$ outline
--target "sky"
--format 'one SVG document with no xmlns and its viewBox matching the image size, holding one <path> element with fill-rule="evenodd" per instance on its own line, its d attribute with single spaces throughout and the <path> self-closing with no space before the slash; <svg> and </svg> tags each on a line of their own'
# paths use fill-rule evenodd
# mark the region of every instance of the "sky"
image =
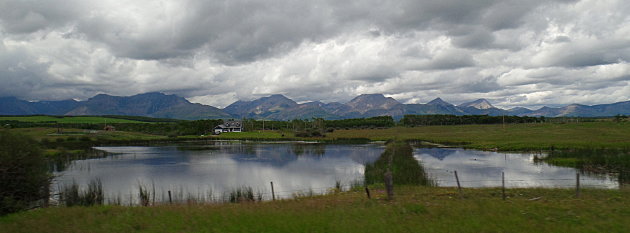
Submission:
<svg viewBox="0 0 630 233">
<path fill-rule="evenodd" d="M 0 0 L 0 96 L 13 96 L 28 100 L 86 99 L 100 93 L 123 96 L 152 92 L 180 95 L 192 102 L 224 107 L 237 100 L 249 100 L 273 94 L 282 94 L 296 101 L 346 102 L 360 94 L 381 93 L 405 103 L 425 103 L 437 97 L 456 104 L 485 97 L 496 106 L 507 108 L 522 106 L 531 108 L 572 104 L 600 104 L 630 100 L 630 1 L 624 0 L 358 0 L 349 1 L 329 0 L 296 1 L 292 0 L 136 0 L 132 1 L 92 0 Z"/>
</svg>

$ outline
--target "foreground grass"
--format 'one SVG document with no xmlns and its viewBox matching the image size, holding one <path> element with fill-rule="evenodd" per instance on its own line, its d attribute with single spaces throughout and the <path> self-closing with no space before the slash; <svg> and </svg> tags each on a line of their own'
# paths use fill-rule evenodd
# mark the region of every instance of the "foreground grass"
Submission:
<svg viewBox="0 0 630 233">
<path fill-rule="evenodd" d="M 501 201 L 500 189 L 465 189 L 462 199 L 453 188 L 396 187 L 396 200 L 389 202 L 384 200 L 382 190 L 373 190 L 374 199 L 368 200 L 363 192 L 358 191 L 294 200 L 254 203 L 207 205 L 168 205 L 149 207 L 100 206 L 96 207 L 48 208 L 19 213 L 0 218 L 0 231 L 5 232 L 602 232 L 630 232 L 630 199 L 628 190 L 583 190 L 582 195 L 579 199 L 573 197 L 573 190 L 553 189 L 508 189 L 508 201 Z"/>
<path fill-rule="evenodd" d="M 552 123 L 538 124 L 534 123 L 528 124 L 487 125 L 428 126 L 411 128 L 399 127 L 384 129 L 378 129 L 336 130 L 332 133 L 327 134 L 327 138 L 368 138 L 372 140 L 386 140 L 396 138 L 406 140 L 421 140 L 439 143 L 452 144 L 474 149 L 523 150 L 536 150 L 588 148 L 630 148 L 630 123 L 600 122 L 587 122 L 585 123 L 574 123 L 560 124 Z"/>
</svg>

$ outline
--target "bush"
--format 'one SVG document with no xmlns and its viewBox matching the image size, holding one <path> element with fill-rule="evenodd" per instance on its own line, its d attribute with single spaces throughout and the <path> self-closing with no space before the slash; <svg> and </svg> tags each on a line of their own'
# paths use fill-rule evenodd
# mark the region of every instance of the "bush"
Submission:
<svg viewBox="0 0 630 233">
<path fill-rule="evenodd" d="M 50 181 L 51 175 L 48 173 L 47 164 L 39 147 L 37 142 L 31 138 L 20 134 L 16 134 L 5 131 L 0 131 L 0 215 L 6 214 L 34 207 L 38 205 L 44 204 L 48 197 Z"/>
</svg>

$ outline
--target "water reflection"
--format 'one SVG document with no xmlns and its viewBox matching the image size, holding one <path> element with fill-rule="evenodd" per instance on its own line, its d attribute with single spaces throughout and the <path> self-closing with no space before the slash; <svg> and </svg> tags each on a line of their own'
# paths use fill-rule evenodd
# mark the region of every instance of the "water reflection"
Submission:
<svg viewBox="0 0 630 233">
<path fill-rule="evenodd" d="M 52 188 L 56 189 L 61 185 L 76 182 L 81 185 L 86 185 L 91 179 L 101 178 L 107 199 L 113 199 L 120 197 L 127 199 L 136 197 L 139 183 L 148 186 L 155 184 L 158 200 L 169 190 L 177 190 L 182 193 L 196 195 L 212 192 L 216 198 L 233 189 L 243 186 L 252 187 L 255 192 L 263 193 L 266 200 L 271 198 L 269 182 L 273 181 L 276 196 L 289 197 L 298 192 L 308 192 L 321 193 L 335 186 L 337 180 L 344 185 L 363 180 L 364 165 L 377 159 L 383 151 L 382 145 L 335 145 L 292 143 L 268 143 L 212 142 L 207 145 L 165 146 L 153 147 L 98 147 L 97 149 L 115 154 L 104 158 L 73 161 L 66 171 L 58 172 Z"/>
<path fill-rule="evenodd" d="M 533 162 L 535 155 L 526 153 L 505 153 L 445 148 L 419 148 L 414 151 L 414 157 L 424 165 L 426 170 L 437 182 L 438 186 L 456 186 L 453 170 L 458 172 L 462 186 L 467 187 L 492 187 L 501 186 L 501 172 L 505 172 L 506 187 L 560 187 L 565 188 L 574 187 L 575 183 L 576 169 L 542 164 Z M 616 177 L 606 175 L 582 174 L 580 184 L 586 187 L 613 188 L 620 187 Z"/>
</svg>

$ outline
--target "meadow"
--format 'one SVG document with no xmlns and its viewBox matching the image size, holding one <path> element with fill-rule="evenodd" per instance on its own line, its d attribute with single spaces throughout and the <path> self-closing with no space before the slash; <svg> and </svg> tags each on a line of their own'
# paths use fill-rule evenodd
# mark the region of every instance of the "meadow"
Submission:
<svg viewBox="0 0 630 233">
<path fill-rule="evenodd" d="M 520 151 L 543 150 L 587 148 L 630 148 L 630 123 L 626 122 L 619 123 L 611 122 L 584 122 L 582 123 L 539 123 L 475 125 L 432 126 L 414 127 L 397 127 L 382 129 L 359 129 L 337 130 L 327 134 L 325 138 L 368 138 L 372 140 L 387 140 L 391 139 L 410 140 L 419 140 L 474 149 L 509 151 Z"/>
</svg>

